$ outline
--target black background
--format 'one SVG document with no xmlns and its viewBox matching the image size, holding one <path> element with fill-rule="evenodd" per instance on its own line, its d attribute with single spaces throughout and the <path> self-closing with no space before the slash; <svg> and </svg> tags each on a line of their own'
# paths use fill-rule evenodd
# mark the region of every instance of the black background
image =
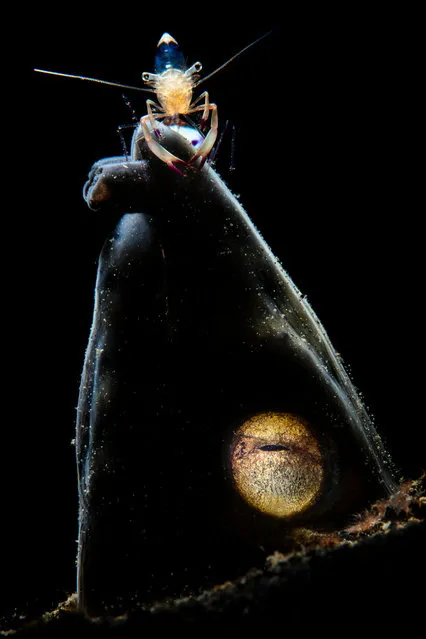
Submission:
<svg viewBox="0 0 426 639">
<path fill-rule="evenodd" d="M 179 13 L 132 5 L 123 12 L 100 17 L 57 16 L 39 9 L 34 25 L 23 106 L 25 111 L 24 132 L 16 136 L 20 170 L 13 168 L 13 220 L 16 224 L 7 271 L 13 290 L 10 318 L 17 329 L 7 402 L 14 407 L 4 429 L 13 436 L 4 493 L 12 496 L 11 515 L 4 514 L 5 560 L 11 559 L 12 570 L 7 573 L 5 607 L 23 609 L 34 601 L 47 605 L 62 590 L 74 589 L 77 528 L 77 502 L 73 439 L 79 379 L 91 322 L 97 256 L 112 222 L 86 208 L 81 191 L 92 162 L 121 152 L 116 126 L 132 121 L 119 89 L 32 73 L 34 67 L 139 85 L 141 71 L 152 71 L 157 39 L 168 30 L 178 41 L 190 64 L 199 59 L 206 75 L 254 39 L 273 28 L 273 33 L 203 86 L 218 105 L 220 124 L 231 123 L 215 164 L 299 288 L 305 293 L 345 362 L 401 472 L 399 476 L 416 476 L 424 460 L 421 444 L 422 405 L 416 382 L 421 340 L 418 219 L 421 211 L 413 195 L 418 177 L 416 134 L 419 122 L 406 28 L 395 16 L 290 14 L 273 17 L 269 11 L 230 19 L 220 10 L 200 16 L 195 5 Z M 145 94 L 125 91 L 139 117 L 145 113 Z M 236 132 L 233 171 L 229 171 L 232 126 Z"/>
</svg>

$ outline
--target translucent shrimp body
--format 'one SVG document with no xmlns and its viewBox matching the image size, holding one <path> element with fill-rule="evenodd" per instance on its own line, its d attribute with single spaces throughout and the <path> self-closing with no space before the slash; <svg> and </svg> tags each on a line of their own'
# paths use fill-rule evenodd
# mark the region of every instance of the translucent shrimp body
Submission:
<svg viewBox="0 0 426 639">
<path fill-rule="evenodd" d="M 198 73 L 202 68 L 201 62 L 196 62 L 188 69 L 176 40 L 169 33 L 164 33 L 157 45 L 157 54 L 155 60 L 155 74 L 144 72 L 142 76 L 143 81 L 155 92 L 158 102 L 147 99 L 147 114 L 141 118 L 140 122 L 145 140 L 152 153 L 164 162 L 172 169 L 182 175 L 176 164 L 188 164 L 164 148 L 159 141 L 160 133 L 155 121 L 162 119 L 168 124 L 185 124 L 185 116 L 202 111 L 201 128 L 205 127 L 211 111 L 211 118 L 210 129 L 202 143 L 191 159 L 190 163 L 200 160 L 198 167 L 202 167 L 217 138 L 218 124 L 217 106 L 209 101 L 209 96 L 207 90 L 192 102 L 193 89 L 198 83 L 199 78 Z M 200 101 L 202 105 L 197 106 Z"/>
<path fill-rule="evenodd" d="M 182 73 L 180 70 L 171 68 L 166 71 L 162 74 L 158 76 L 154 86 L 156 92 L 157 100 L 166 113 L 172 117 L 176 117 L 180 114 L 186 114 L 190 108 L 192 98 L 193 78 Z"/>
</svg>

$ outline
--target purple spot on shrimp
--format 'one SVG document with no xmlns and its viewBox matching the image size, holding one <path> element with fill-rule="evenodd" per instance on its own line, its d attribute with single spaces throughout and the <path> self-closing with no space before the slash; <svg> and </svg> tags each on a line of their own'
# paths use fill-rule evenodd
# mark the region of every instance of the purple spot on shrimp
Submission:
<svg viewBox="0 0 426 639">
<path fill-rule="evenodd" d="M 197 146 L 199 144 L 199 140 L 197 139 L 195 139 L 191 141 L 191 143 L 193 146 Z"/>
</svg>

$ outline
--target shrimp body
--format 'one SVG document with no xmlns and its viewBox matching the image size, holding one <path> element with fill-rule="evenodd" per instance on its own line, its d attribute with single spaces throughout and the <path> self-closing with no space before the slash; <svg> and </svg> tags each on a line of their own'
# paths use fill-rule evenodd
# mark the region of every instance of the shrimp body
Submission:
<svg viewBox="0 0 426 639">
<path fill-rule="evenodd" d="M 172 68 L 165 71 L 163 74 L 159 75 L 153 86 L 156 92 L 157 99 L 164 112 L 174 118 L 178 117 L 181 114 L 186 114 L 190 109 L 192 99 L 193 79 L 180 71 Z"/>
<path fill-rule="evenodd" d="M 203 165 L 216 140 L 218 127 L 217 105 L 209 102 L 209 97 L 206 90 L 193 101 L 193 89 L 198 83 L 199 78 L 198 74 L 202 67 L 200 61 L 187 68 L 185 60 L 175 39 L 169 33 L 164 33 L 157 45 L 157 54 L 155 60 L 155 74 L 144 72 L 142 76 L 143 81 L 155 92 L 158 102 L 148 99 L 146 103 L 148 113 L 141 118 L 140 122 L 145 140 L 151 151 L 171 168 L 182 175 L 175 165 L 179 163 L 188 164 L 165 149 L 159 142 L 160 133 L 155 121 L 162 118 L 167 125 L 180 124 L 185 124 L 185 116 L 202 111 L 201 128 L 205 126 L 211 111 L 211 119 L 210 130 L 188 163 L 192 163 L 199 158 L 199 169 Z M 197 104 L 203 100 L 202 106 Z"/>
</svg>

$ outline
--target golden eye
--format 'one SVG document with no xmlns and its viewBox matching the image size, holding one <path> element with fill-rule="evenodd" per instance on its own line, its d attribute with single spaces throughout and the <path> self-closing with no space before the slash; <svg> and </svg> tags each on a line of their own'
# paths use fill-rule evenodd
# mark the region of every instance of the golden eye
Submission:
<svg viewBox="0 0 426 639">
<path fill-rule="evenodd" d="M 235 487 L 241 496 L 248 504 L 265 514 L 281 518 L 290 518 L 301 514 L 313 505 L 320 495 L 324 476 L 324 461 L 318 441 L 307 421 L 291 413 L 265 412 L 254 416 L 244 422 L 236 432 L 231 445 L 230 466 Z"/>
</svg>

